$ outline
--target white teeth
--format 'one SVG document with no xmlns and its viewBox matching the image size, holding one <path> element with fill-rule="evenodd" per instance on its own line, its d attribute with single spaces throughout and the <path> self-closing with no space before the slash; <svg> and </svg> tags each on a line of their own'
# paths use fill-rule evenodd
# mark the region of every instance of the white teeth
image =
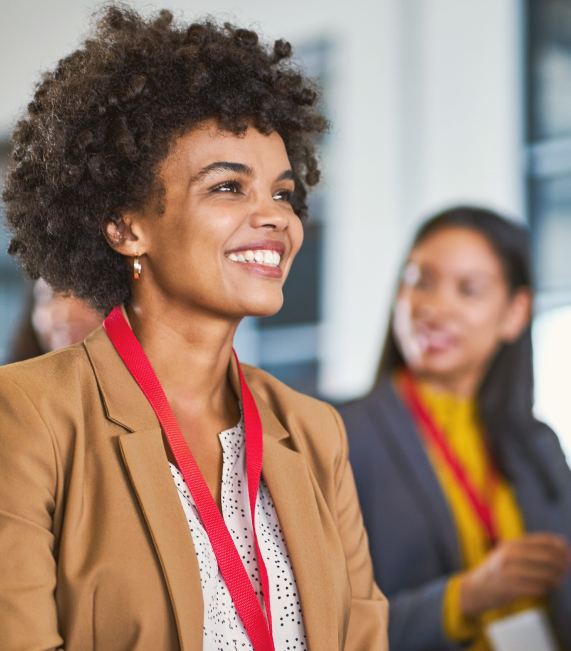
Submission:
<svg viewBox="0 0 571 651">
<path fill-rule="evenodd" d="M 246 250 L 246 251 L 235 253 L 231 253 L 227 256 L 230 260 L 236 262 L 261 264 L 267 266 L 278 266 L 281 260 L 280 254 L 273 250 Z"/>
<path fill-rule="evenodd" d="M 430 336 L 431 342 L 434 346 L 438 347 L 442 347 L 447 346 L 450 342 L 450 338 L 447 334 L 441 333 L 437 333 L 433 332 Z"/>
</svg>

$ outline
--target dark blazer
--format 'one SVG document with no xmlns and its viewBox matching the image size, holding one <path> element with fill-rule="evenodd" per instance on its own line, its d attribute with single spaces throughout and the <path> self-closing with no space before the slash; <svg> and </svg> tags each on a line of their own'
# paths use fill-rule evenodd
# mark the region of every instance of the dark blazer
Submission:
<svg viewBox="0 0 571 651">
<path fill-rule="evenodd" d="M 390 602 L 389 640 L 391 651 L 457 650 L 461 647 L 447 639 L 443 629 L 442 600 L 449 576 L 462 569 L 459 544 L 453 518 L 411 416 L 387 379 L 365 398 L 342 406 L 339 410 L 345 423 L 349 439 L 350 455 L 366 527 L 368 531 L 376 581 Z M 514 437 L 506 436 L 504 451 L 507 468 L 528 531 L 549 531 L 562 534 L 571 542 L 571 474 L 556 436 L 547 426 L 538 423 L 533 443 L 535 454 L 543 458 L 552 473 L 560 493 L 556 500 L 550 500 Z M 549 598 L 554 624 L 564 649 L 571 649 L 571 577 Z"/>
<path fill-rule="evenodd" d="M 0 651 L 51 651 L 62 646 L 67 651 L 201 651 L 203 638 L 203 602 L 198 563 L 189 529 L 169 468 L 158 421 L 146 398 L 119 357 L 102 327 L 79 345 L 0 369 Z M 295 392 L 257 368 L 242 367 L 259 410 L 264 434 L 263 476 L 272 495 L 297 582 L 309 648 L 313 651 L 386 651 L 387 602 L 374 583 L 372 565 L 348 457 L 346 437 L 341 420 L 330 406 Z M 237 367 L 232 359 L 228 375 L 236 393 L 241 395 Z"/>
</svg>

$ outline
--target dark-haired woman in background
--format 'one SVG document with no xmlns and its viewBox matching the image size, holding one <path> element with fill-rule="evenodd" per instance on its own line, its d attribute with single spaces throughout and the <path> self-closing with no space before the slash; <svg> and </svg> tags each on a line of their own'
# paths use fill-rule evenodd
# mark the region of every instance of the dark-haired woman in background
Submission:
<svg viewBox="0 0 571 651">
<path fill-rule="evenodd" d="M 530 322 L 532 295 L 527 231 L 489 211 L 461 207 L 440 214 L 421 226 L 404 267 L 375 387 L 367 397 L 340 408 L 350 439 L 350 452 L 373 559 L 376 580 L 390 601 L 389 639 L 391 651 L 426 651 L 436 649 L 486 649 L 494 643 L 501 649 L 508 626 L 520 636 L 518 649 L 526 648 L 521 641 L 552 637 L 553 628 L 563 649 L 571 649 L 571 584 L 567 572 L 571 556 L 568 543 L 571 538 L 571 475 L 555 434 L 532 414 L 533 379 Z"/>
<path fill-rule="evenodd" d="M 42 276 L 56 292 L 69 292 L 110 316 L 83 343 L 0 369 L 0 645 L 2 651 L 198 651 L 334 651 L 384 651 L 386 647 L 386 601 L 376 586 L 341 421 L 330 406 L 294 392 L 259 369 L 241 367 L 232 352 L 233 334 L 244 315 L 271 315 L 282 307 L 282 286 L 302 242 L 306 192 L 319 178 L 312 136 L 326 128 L 312 83 L 288 62 L 292 48 L 283 41 L 264 46 L 254 32 L 208 21 L 178 24 L 167 10 L 148 20 L 123 6 L 107 7 L 86 45 L 58 63 L 56 70 L 46 74 L 15 133 L 13 157 L 4 195 L 7 222 L 12 233 L 10 249 L 33 277 Z"/>
</svg>

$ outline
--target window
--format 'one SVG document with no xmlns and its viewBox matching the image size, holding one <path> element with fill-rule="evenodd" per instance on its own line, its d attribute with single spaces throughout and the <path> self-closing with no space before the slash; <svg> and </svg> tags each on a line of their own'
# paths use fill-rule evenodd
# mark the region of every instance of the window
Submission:
<svg viewBox="0 0 571 651">
<path fill-rule="evenodd" d="M 571 0 L 530 0 L 529 5 L 528 35 L 529 39 L 528 82 L 529 204 L 536 268 L 537 289 L 544 295 L 544 303 L 548 294 L 552 304 L 571 302 Z"/>
<path fill-rule="evenodd" d="M 527 105 L 528 109 L 528 201 L 535 267 L 538 315 L 534 323 L 534 342 L 536 382 L 536 414 L 553 427 L 559 435 L 563 446 L 571 461 L 571 413 L 568 408 L 568 391 L 571 384 L 571 86 L 571 0 L 528 0 L 528 25 L 527 29 L 528 53 Z"/>
<path fill-rule="evenodd" d="M 9 240 L 9 236 L 4 224 L 1 205 L 0 206 L 0 364 L 6 363 L 10 357 L 10 348 L 14 331 L 20 318 L 27 290 L 27 284 L 15 260 L 6 253 Z M 3 178 L 8 156 L 9 148 L 8 140 L 0 141 L 0 179 Z"/>
</svg>

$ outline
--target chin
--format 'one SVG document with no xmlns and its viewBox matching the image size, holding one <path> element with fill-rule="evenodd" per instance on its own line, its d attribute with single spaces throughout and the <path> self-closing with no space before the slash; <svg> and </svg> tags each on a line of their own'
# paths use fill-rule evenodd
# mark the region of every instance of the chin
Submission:
<svg viewBox="0 0 571 651">
<path fill-rule="evenodd" d="M 281 294 L 279 298 L 275 298 L 250 302 L 249 305 L 243 306 L 245 309 L 243 316 L 259 317 L 259 318 L 271 316 L 279 312 L 283 305 L 283 297 Z"/>
<path fill-rule="evenodd" d="M 452 359 L 448 356 L 442 355 L 431 355 L 424 359 L 419 371 L 439 375 L 447 375 L 456 371 L 461 364 L 460 360 Z"/>
<path fill-rule="evenodd" d="M 253 309 L 244 316 L 247 316 L 261 318 L 272 316 L 278 312 L 280 308 L 271 309 L 269 308 L 266 309 L 260 308 L 256 309 Z"/>
</svg>

